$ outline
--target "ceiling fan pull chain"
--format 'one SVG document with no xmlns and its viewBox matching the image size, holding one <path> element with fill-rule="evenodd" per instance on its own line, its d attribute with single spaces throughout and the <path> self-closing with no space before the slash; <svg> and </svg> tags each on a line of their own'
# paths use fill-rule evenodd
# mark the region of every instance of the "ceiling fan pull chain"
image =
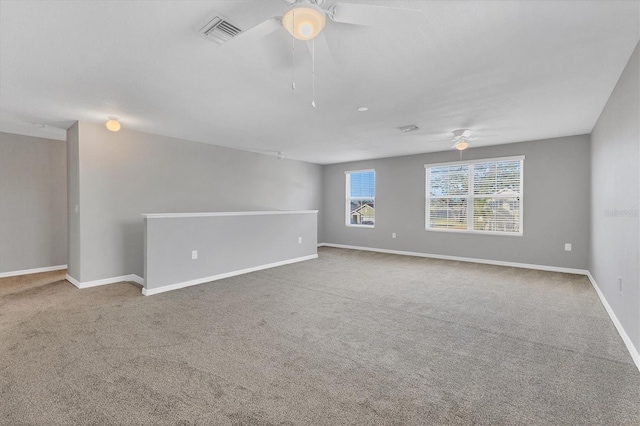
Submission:
<svg viewBox="0 0 640 426">
<path fill-rule="evenodd" d="M 312 42 L 312 101 L 311 105 L 315 108 L 316 107 L 315 100 L 315 38 L 311 40 Z"/>
<path fill-rule="evenodd" d="M 295 37 L 292 32 L 292 90 L 295 90 Z M 294 29 L 295 27 L 295 9 L 293 9 L 293 25 L 292 23 Z"/>
</svg>

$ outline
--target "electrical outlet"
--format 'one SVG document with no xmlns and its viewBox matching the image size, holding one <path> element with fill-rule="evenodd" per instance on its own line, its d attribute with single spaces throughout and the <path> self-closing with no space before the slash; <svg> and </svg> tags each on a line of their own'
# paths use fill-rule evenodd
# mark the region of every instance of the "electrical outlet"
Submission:
<svg viewBox="0 0 640 426">
<path fill-rule="evenodd" d="M 198 252 L 197 250 L 193 250 L 191 254 L 192 258 L 192 260 L 194 260 L 198 258 Z"/>
<path fill-rule="evenodd" d="M 570 243 L 565 243 L 565 249 L 564 247 L 565 251 L 566 251 L 570 252 L 572 249 L 572 244 Z"/>
<path fill-rule="evenodd" d="M 302 237 L 298 237 L 298 243 L 301 244 L 302 244 Z"/>
<path fill-rule="evenodd" d="M 392 238 L 395 239 L 396 237 L 396 233 L 394 233 L 396 232 L 392 233 Z"/>
</svg>

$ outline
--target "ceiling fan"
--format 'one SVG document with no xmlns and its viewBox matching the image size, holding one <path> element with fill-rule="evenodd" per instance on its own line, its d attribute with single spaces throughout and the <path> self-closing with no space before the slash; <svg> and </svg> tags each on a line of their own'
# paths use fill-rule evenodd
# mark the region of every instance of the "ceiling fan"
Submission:
<svg viewBox="0 0 640 426">
<path fill-rule="evenodd" d="M 207 36 L 218 35 L 212 38 L 220 43 L 237 39 L 241 43 L 253 42 L 280 29 L 286 29 L 292 36 L 292 89 L 295 90 L 295 40 L 306 41 L 312 57 L 312 100 L 311 104 L 315 109 L 315 59 L 317 54 L 332 67 L 333 63 L 332 55 L 324 35 L 324 30 L 327 18 L 334 23 L 373 26 L 386 26 L 395 19 L 401 19 L 405 21 L 416 14 L 417 10 L 406 9 L 350 3 L 334 2 L 329 3 L 324 0 L 283 0 L 290 8 L 281 16 L 271 17 L 249 29 L 243 31 L 223 20 L 217 16 L 198 30 Z"/>
<path fill-rule="evenodd" d="M 286 29 L 292 36 L 292 89 L 295 90 L 295 40 L 306 41 L 312 58 L 312 100 L 311 104 L 315 109 L 315 59 L 318 53 L 325 62 L 329 64 L 329 68 L 333 68 L 333 58 L 324 35 L 324 30 L 327 19 L 338 24 L 349 24 L 371 26 L 388 26 L 394 20 L 401 19 L 404 24 L 413 16 L 420 11 L 416 10 L 361 4 L 337 2 L 326 2 L 326 0 L 282 0 L 290 6 L 282 15 L 269 18 L 258 24 L 244 31 L 217 15 L 207 20 L 197 28 L 197 31 L 219 44 L 235 41 L 231 44 L 241 43 L 250 43 L 281 29 Z"/>
<path fill-rule="evenodd" d="M 468 148 L 471 141 L 478 139 L 472 137 L 473 131 L 469 129 L 459 129 L 452 132 L 453 138 L 449 139 L 435 141 L 431 141 L 430 143 L 439 142 L 444 142 L 449 141 L 454 144 L 450 148 L 455 149 L 462 151 Z"/>
<path fill-rule="evenodd" d="M 395 18 L 403 19 L 420 11 L 408 9 L 339 2 L 335 3 L 324 0 L 282 0 L 291 7 L 282 16 L 272 17 L 242 32 L 240 36 L 244 39 L 262 37 L 281 28 L 285 29 L 296 39 L 307 41 L 324 37 L 323 32 L 327 17 L 331 21 L 342 24 L 348 24 L 374 26 L 388 25 L 389 21 Z"/>
<path fill-rule="evenodd" d="M 452 132 L 454 136 L 452 140 L 453 143 L 452 148 L 462 151 L 469 147 L 469 143 L 472 139 L 471 137 L 472 131 L 468 129 L 460 129 Z"/>
</svg>

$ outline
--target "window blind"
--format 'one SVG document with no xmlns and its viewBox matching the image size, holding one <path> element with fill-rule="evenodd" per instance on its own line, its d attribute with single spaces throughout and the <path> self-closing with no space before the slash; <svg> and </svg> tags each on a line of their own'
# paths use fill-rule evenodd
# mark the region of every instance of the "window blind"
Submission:
<svg viewBox="0 0 640 426">
<path fill-rule="evenodd" d="M 375 170 L 365 170 L 363 171 L 356 171 L 346 172 L 346 226 L 352 226 L 374 227 L 375 223 Z"/>
<path fill-rule="evenodd" d="M 467 163 L 453 163 L 433 165 L 425 165 L 426 173 L 426 230 L 447 230 L 468 232 L 522 235 L 523 156 L 490 160 L 477 160 Z"/>
</svg>

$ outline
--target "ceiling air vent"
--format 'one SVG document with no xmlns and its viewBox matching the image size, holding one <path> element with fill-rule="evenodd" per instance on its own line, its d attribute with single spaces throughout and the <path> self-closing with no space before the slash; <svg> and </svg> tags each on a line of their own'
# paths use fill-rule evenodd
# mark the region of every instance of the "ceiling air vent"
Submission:
<svg viewBox="0 0 640 426">
<path fill-rule="evenodd" d="M 408 125 L 399 127 L 397 128 L 404 133 L 412 132 L 418 130 L 419 128 L 417 125 L 413 124 L 412 125 Z"/>
<path fill-rule="evenodd" d="M 209 19 L 197 30 L 209 39 L 214 41 L 219 44 L 222 44 L 230 40 L 242 32 L 241 30 L 234 25 L 230 23 L 224 18 L 219 15 L 215 15 L 212 19 Z"/>
</svg>

